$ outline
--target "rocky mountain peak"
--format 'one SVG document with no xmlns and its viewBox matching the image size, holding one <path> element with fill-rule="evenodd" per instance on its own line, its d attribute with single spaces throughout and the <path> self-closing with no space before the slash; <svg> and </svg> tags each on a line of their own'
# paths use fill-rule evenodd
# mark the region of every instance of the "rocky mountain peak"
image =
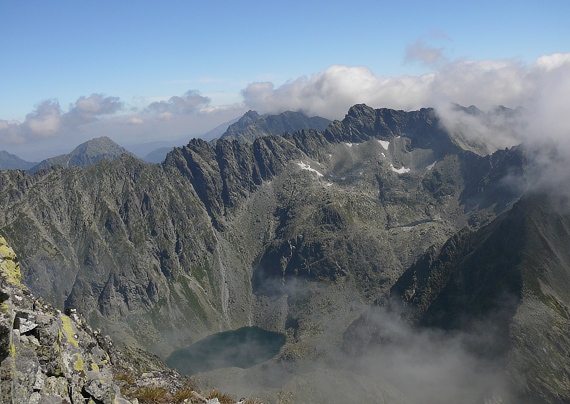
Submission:
<svg viewBox="0 0 570 404">
<path fill-rule="evenodd" d="M 245 129 L 249 126 L 254 124 L 262 118 L 255 110 L 250 110 L 244 114 L 238 121 L 230 125 L 226 130 L 224 134 L 222 134 L 221 138 L 227 137 L 230 135 L 235 135 L 239 131 L 241 131 Z"/>
<path fill-rule="evenodd" d="M 310 129 L 323 130 L 327 127 L 330 121 L 324 118 L 318 117 L 308 117 L 304 114 L 300 112 L 287 111 L 274 115 L 270 114 L 260 115 L 255 111 L 250 110 L 235 123 L 229 126 L 225 133 L 219 139 L 232 140 L 236 140 L 246 143 L 251 143 L 257 138 L 270 135 L 281 135 L 287 132 L 292 133 L 297 131 Z"/>
<path fill-rule="evenodd" d="M 398 137 L 405 137 L 411 139 L 413 148 L 433 148 L 440 149 L 445 153 L 451 151 L 449 135 L 441 127 L 433 109 L 421 109 L 417 111 L 404 111 L 385 108 L 379 109 L 374 109 L 364 104 L 359 104 L 352 107 L 342 121 L 334 121 L 325 132 L 325 136 L 329 141 L 338 142 L 349 142 L 358 143 L 366 141 L 372 138 L 387 140 Z"/>
<path fill-rule="evenodd" d="M 133 155 L 128 150 L 120 146 L 107 136 L 95 138 L 81 144 L 69 153 L 44 160 L 29 170 L 32 174 L 42 169 L 48 168 L 55 165 L 61 165 L 63 168 L 73 166 L 83 167 L 94 164 L 103 159 L 114 160 L 124 154 Z"/>
<path fill-rule="evenodd" d="M 365 104 L 356 104 L 350 108 L 346 115 L 346 117 L 351 117 L 357 119 L 362 119 L 366 117 L 369 119 L 375 117 L 376 113 L 374 109 Z"/>
<path fill-rule="evenodd" d="M 251 110 L 250 110 L 244 114 L 244 115 L 238 122 L 240 121 L 250 123 L 250 122 L 254 122 L 261 118 L 261 117 L 257 111 Z"/>
<path fill-rule="evenodd" d="M 84 154 L 88 156 L 94 156 L 102 154 L 132 154 L 127 150 L 119 145 L 110 138 L 106 136 L 95 138 L 81 144 L 74 149 L 70 154 L 74 155 L 79 154 Z"/>
</svg>

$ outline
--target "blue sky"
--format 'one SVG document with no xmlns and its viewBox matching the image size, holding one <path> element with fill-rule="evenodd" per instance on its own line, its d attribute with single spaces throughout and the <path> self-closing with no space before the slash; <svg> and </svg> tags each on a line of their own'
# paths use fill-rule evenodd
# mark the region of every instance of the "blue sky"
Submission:
<svg viewBox="0 0 570 404">
<path fill-rule="evenodd" d="M 0 7 L 0 148 L 34 160 L 57 150 L 70 149 L 89 138 L 108 134 L 121 144 L 194 137 L 252 108 L 264 113 L 292 109 L 339 119 L 352 103 L 365 102 L 373 106 L 412 109 L 436 104 L 442 100 L 470 104 L 527 103 L 531 90 L 519 90 L 527 84 L 540 57 L 561 54 L 556 63 L 567 65 L 566 55 L 570 50 L 570 1 L 487 2 L 411 1 L 310 2 L 224 1 L 4 1 Z M 490 75 L 494 86 L 480 85 Z"/>
</svg>

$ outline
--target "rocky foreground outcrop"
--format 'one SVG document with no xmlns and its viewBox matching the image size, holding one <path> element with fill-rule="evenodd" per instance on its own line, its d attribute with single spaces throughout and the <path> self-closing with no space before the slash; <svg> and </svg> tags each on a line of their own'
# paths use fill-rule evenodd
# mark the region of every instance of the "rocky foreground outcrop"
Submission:
<svg viewBox="0 0 570 404">
<path fill-rule="evenodd" d="M 142 351 L 119 351 L 108 338 L 91 329 L 82 317 L 72 309 L 63 313 L 32 294 L 21 282 L 20 267 L 15 253 L 2 236 L 0 238 L 0 403 L 110 403 L 117 404 L 157 402 L 162 403 L 219 403 L 216 397 L 205 398 L 193 389 L 189 380 L 170 370 L 156 358 Z"/>
<path fill-rule="evenodd" d="M 119 386 L 115 383 L 110 356 L 97 341 L 97 336 L 88 329 L 80 317 L 74 312 L 67 315 L 35 298 L 20 282 L 20 269 L 15 253 L 0 236 L 0 298 L 2 302 L 0 308 L 0 347 L 1 369 L 0 401 L 21 403 L 66 402 L 81 403 L 86 402 L 129 403 L 121 394 Z"/>
</svg>

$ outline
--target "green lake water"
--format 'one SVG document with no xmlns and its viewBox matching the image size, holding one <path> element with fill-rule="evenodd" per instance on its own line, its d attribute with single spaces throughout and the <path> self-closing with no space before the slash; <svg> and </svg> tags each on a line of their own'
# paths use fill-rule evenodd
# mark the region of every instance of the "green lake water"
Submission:
<svg viewBox="0 0 570 404">
<path fill-rule="evenodd" d="M 245 327 L 235 330 L 213 334 L 189 346 L 173 351 L 166 361 L 167 365 L 185 375 L 189 375 L 232 366 L 243 368 L 247 368 L 263 362 L 274 357 L 285 343 L 285 335 L 265 330 L 258 327 Z"/>
</svg>

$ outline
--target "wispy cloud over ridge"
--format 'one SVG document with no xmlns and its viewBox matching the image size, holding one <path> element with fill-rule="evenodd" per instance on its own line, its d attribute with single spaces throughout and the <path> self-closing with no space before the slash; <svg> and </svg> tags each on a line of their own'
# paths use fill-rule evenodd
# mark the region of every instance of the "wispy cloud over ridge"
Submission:
<svg viewBox="0 0 570 404">
<path fill-rule="evenodd" d="M 276 113 L 287 110 L 302 111 L 309 115 L 318 115 L 331 119 L 340 119 L 353 104 L 364 103 L 375 108 L 387 108 L 413 110 L 425 107 L 433 107 L 437 109 L 444 123 L 448 128 L 469 127 L 470 131 L 464 135 L 482 142 L 491 143 L 491 149 L 507 147 L 523 142 L 531 143 L 549 140 L 566 146 L 570 157 L 570 104 L 566 101 L 570 90 L 570 53 L 557 53 L 543 56 L 528 66 L 517 60 L 480 60 L 458 59 L 444 63 L 432 73 L 415 76 L 382 77 L 376 75 L 366 67 L 354 67 L 335 65 L 309 77 L 302 77 L 276 88 L 269 82 L 252 83 L 242 92 L 245 104 L 261 113 Z M 487 112 L 500 104 L 511 108 L 524 107 L 525 113 L 519 116 L 515 126 L 508 125 L 509 131 L 501 131 L 502 122 L 480 122 L 476 118 L 449 107 L 453 103 L 466 106 L 474 105 Z M 440 60 L 440 55 L 435 53 L 424 57 L 435 62 Z"/>
</svg>

